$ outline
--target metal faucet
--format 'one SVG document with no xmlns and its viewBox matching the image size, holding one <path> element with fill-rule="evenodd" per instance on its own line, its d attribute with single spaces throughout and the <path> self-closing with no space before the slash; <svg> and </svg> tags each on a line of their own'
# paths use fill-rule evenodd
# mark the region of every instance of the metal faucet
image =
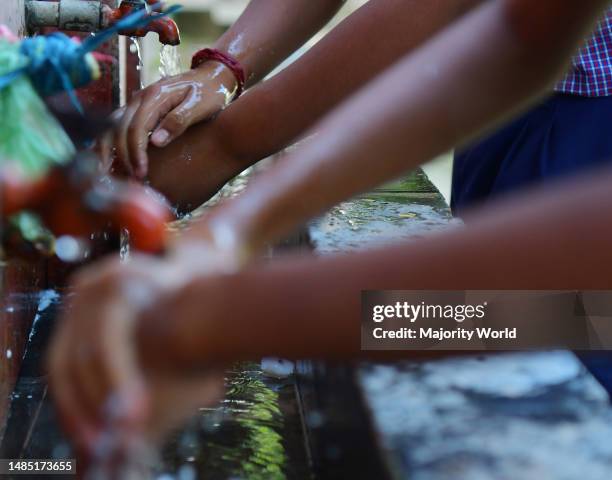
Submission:
<svg viewBox="0 0 612 480">
<path fill-rule="evenodd" d="M 130 31 L 122 31 L 120 34 L 133 37 L 144 37 L 149 32 L 155 32 L 158 34 L 160 43 L 167 45 L 171 45 L 175 46 L 180 44 L 180 35 L 177 24 L 172 20 L 167 17 L 163 17 L 152 21 L 146 27 Z M 137 10 L 147 8 L 148 5 L 153 5 L 160 2 L 154 0 L 123 0 L 118 8 L 107 13 L 107 17 L 109 26 Z"/>
<path fill-rule="evenodd" d="M 112 25 L 134 11 L 159 3 L 154 0 L 123 0 L 117 9 L 112 9 L 99 0 L 61 0 L 57 2 L 53 2 L 38 0 L 26 0 L 26 21 L 30 30 L 35 30 L 44 27 L 55 27 L 61 30 L 91 32 L 95 32 Z M 178 27 L 174 21 L 165 17 L 154 20 L 146 27 L 131 31 L 121 31 L 121 35 L 141 37 L 152 31 L 158 33 L 160 42 L 165 45 L 180 45 L 180 36 Z"/>
</svg>

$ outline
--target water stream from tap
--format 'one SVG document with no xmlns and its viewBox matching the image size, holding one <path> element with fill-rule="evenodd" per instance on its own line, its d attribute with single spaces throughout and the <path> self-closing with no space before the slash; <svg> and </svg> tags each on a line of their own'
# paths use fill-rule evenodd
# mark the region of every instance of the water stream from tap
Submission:
<svg viewBox="0 0 612 480">
<path fill-rule="evenodd" d="M 121 262 L 125 262 L 129 260 L 130 254 L 130 234 L 129 229 L 123 228 L 120 233 L 120 241 L 119 256 Z"/>
<path fill-rule="evenodd" d="M 160 51 L 160 60 L 159 73 L 162 78 L 177 75 L 181 73 L 181 56 L 178 48 L 174 46 L 162 45 Z M 134 37 L 130 37 L 130 52 L 137 56 L 138 61 L 136 66 L 140 79 L 140 89 L 145 87 L 143 78 L 144 68 L 144 64 L 142 47 L 139 38 Z M 122 229 L 120 235 L 120 248 L 119 253 L 121 262 L 128 261 L 130 254 L 130 232 L 126 229 Z"/>
<path fill-rule="evenodd" d="M 175 46 L 163 45 L 160 51 L 160 60 L 159 73 L 161 78 L 165 78 L 177 75 L 182 73 L 181 64 L 181 58 L 179 49 Z"/>
<path fill-rule="evenodd" d="M 130 52 L 137 56 L 138 62 L 136 68 L 138 72 L 140 80 L 140 88 L 142 89 L 145 87 L 143 77 L 144 68 L 144 64 L 140 39 L 135 37 L 130 37 Z"/>
</svg>

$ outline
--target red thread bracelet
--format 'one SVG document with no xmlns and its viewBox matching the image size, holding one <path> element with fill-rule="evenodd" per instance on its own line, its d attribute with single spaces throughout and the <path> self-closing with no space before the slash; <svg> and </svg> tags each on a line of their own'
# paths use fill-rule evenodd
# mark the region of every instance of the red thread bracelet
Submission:
<svg viewBox="0 0 612 480">
<path fill-rule="evenodd" d="M 233 100 L 235 100 L 243 93 L 246 81 L 244 69 L 238 61 L 233 57 L 216 49 L 205 48 L 193 54 L 191 68 L 193 69 L 197 68 L 206 62 L 210 60 L 219 62 L 225 65 L 232 72 L 236 79 L 237 83 L 236 93 L 235 94 Z"/>
</svg>

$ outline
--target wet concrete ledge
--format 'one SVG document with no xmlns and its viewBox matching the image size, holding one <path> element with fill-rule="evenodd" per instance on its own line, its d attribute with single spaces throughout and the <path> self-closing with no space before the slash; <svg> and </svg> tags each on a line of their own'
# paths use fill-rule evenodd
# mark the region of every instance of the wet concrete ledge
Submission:
<svg viewBox="0 0 612 480">
<path fill-rule="evenodd" d="M 574 480 L 578 479 L 603 480 L 610 478 L 612 467 L 612 415 L 608 395 L 572 353 L 564 351 L 504 354 L 420 363 L 406 362 L 394 365 L 364 364 L 358 371 L 358 381 L 365 395 L 388 467 L 394 478 L 417 480 L 493 479 L 500 480 L 533 479 Z"/>
</svg>

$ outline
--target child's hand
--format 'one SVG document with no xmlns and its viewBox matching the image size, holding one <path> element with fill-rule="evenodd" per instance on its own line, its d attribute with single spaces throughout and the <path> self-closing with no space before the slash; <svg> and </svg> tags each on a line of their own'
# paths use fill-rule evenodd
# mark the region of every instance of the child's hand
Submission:
<svg viewBox="0 0 612 480">
<path fill-rule="evenodd" d="M 223 388 L 222 374 L 216 369 L 196 372 L 186 364 L 180 339 L 193 339 L 193 335 L 175 334 L 175 327 L 180 329 L 184 316 L 175 314 L 177 302 L 184 303 L 183 292 L 193 275 L 202 275 L 203 264 L 196 270 L 189 255 L 174 255 L 166 260 L 133 256 L 127 263 L 112 260 L 84 271 L 76 278 L 74 296 L 59 325 L 50 350 L 50 383 L 63 425 L 82 453 L 92 461 L 104 462 L 111 459 L 98 458 L 100 443 L 110 436 L 120 443 L 113 448 L 121 449 L 121 443 L 144 438 L 148 443 L 160 440 L 171 429 L 176 427 L 199 408 L 218 400 Z M 198 292 L 198 302 L 204 301 L 211 312 L 221 296 L 213 292 L 207 300 L 208 292 Z M 211 247 L 202 247 L 204 254 L 197 256 L 199 260 L 218 257 L 205 254 Z M 221 265 L 211 265 L 210 272 Z"/>
<path fill-rule="evenodd" d="M 214 116 L 228 104 L 236 87 L 235 77 L 227 67 L 216 62 L 208 62 L 198 68 L 176 76 L 161 80 L 137 93 L 129 103 L 115 113 L 116 127 L 109 138 L 115 149 L 116 158 L 128 173 L 139 178 L 144 178 L 148 172 L 148 163 L 147 150 L 149 143 L 158 147 L 165 147 L 182 134 L 189 126 Z"/>
</svg>

